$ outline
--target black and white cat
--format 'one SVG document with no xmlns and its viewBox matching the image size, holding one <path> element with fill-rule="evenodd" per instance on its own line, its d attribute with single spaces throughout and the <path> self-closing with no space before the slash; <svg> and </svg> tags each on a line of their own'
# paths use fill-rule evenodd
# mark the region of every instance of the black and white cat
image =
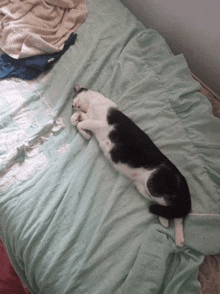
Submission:
<svg viewBox="0 0 220 294">
<path fill-rule="evenodd" d="M 150 212 L 158 216 L 162 225 L 168 228 L 169 224 L 169 220 L 174 220 L 175 230 L 175 241 L 177 246 L 181 247 L 184 245 L 183 228 L 183 218 L 190 212 L 191 206 L 190 194 L 186 180 L 176 167 L 156 146 L 146 134 L 130 119 L 119 110 L 116 104 L 99 93 L 89 90 L 78 85 L 74 88 L 76 95 L 73 101 L 73 106 L 76 110 L 71 119 L 72 124 L 77 126 L 80 133 L 87 139 L 91 138 L 92 133 L 95 135 L 105 155 L 112 163 L 115 169 L 126 176 L 133 181 L 141 195 L 154 202 L 149 207 Z"/>
</svg>

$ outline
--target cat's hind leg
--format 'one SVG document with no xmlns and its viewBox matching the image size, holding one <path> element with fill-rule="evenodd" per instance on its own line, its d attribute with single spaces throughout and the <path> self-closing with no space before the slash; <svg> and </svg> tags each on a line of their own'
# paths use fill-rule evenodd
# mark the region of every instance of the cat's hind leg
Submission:
<svg viewBox="0 0 220 294">
<path fill-rule="evenodd" d="M 174 219 L 175 235 L 175 242 L 178 247 L 183 247 L 184 245 L 183 227 L 183 219 L 181 218 L 176 218 Z"/>
<path fill-rule="evenodd" d="M 163 226 L 168 228 L 169 226 L 169 220 L 163 217 L 159 217 L 159 220 L 160 222 Z"/>
<path fill-rule="evenodd" d="M 184 245 L 183 227 L 183 219 L 181 218 L 176 218 L 174 219 L 175 235 L 175 242 L 178 247 L 183 247 Z M 159 217 L 159 219 L 161 223 L 164 227 L 169 227 L 169 220 L 166 219 L 162 217 Z"/>
</svg>

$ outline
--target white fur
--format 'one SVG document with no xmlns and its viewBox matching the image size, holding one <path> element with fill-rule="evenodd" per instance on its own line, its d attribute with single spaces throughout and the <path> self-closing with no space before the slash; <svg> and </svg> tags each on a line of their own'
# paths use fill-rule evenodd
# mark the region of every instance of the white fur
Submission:
<svg viewBox="0 0 220 294">
<path fill-rule="evenodd" d="M 146 184 L 147 180 L 154 171 L 154 170 L 149 171 L 143 168 L 132 168 L 125 164 L 120 163 L 116 164 L 111 161 L 110 153 L 108 152 L 113 148 L 113 144 L 110 140 L 108 136 L 114 127 L 109 125 L 107 121 L 107 116 L 109 108 L 112 107 L 118 108 L 116 104 L 99 93 L 89 90 L 80 92 L 77 96 L 73 101 L 73 106 L 77 111 L 72 115 L 71 120 L 72 124 L 77 126 L 80 133 L 87 139 L 91 139 L 91 132 L 95 135 L 105 155 L 111 162 L 116 170 L 125 175 L 132 180 L 133 180 L 137 188 L 141 195 L 150 200 L 155 201 L 162 205 L 166 205 L 166 201 L 162 198 L 152 196 L 147 189 Z M 181 247 L 184 245 L 183 230 L 183 223 L 182 219 L 174 219 L 175 229 L 175 241 L 177 246 Z M 159 217 L 161 224 L 165 227 L 169 227 L 169 221 L 163 217 Z M 80 89 L 80 86 L 76 85 L 75 89 L 77 93 Z"/>
<path fill-rule="evenodd" d="M 174 218 L 175 232 L 175 242 L 178 247 L 180 247 L 184 246 L 184 242 L 183 229 L 183 219 L 181 218 L 176 218 L 175 220 Z"/>
</svg>

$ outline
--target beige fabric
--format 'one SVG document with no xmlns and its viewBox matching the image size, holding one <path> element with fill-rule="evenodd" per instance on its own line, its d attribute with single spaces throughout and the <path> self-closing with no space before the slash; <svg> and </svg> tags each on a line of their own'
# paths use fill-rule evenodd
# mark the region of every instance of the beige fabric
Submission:
<svg viewBox="0 0 220 294">
<path fill-rule="evenodd" d="M 87 14 L 87 8 L 85 0 L 0 0 L 0 47 L 3 51 L 12 57 L 17 59 L 37 55 L 48 53 L 53 53 L 62 50 L 64 43 L 69 37 L 72 32 L 75 32 L 78 27 L 85 21 Z"/>
</svg>

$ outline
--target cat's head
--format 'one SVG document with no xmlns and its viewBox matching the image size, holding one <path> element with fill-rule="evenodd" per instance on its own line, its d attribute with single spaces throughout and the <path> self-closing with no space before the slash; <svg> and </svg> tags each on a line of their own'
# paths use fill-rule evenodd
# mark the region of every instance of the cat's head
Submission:
<svg viewBox="0 0 220 294">
<path fill-rule="evenodd" d="M 78 84 L 74 86 L 75 95 L 74 97 L 72 106 L 77 110 L 82 110 L 80 111 L 86 112 L 88 108 L 89 102 L 87 98 L 87 95 L 88 89 L 80 86 Z"/>
</svg>

